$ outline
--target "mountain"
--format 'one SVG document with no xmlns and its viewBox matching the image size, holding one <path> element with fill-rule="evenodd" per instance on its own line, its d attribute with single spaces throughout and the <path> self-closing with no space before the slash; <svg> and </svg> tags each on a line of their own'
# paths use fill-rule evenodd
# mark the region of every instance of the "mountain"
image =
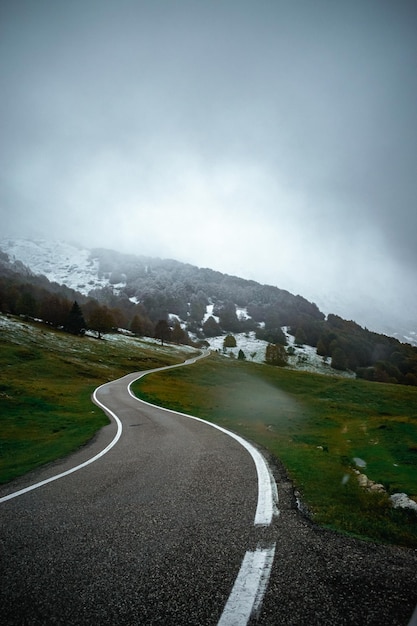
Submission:
<svg viewBox="0 0 417 626">
<path fill-rule="evenodd" d="M 83 310 L 89 327 L 101 333 L 114 326 L 132 330 L 136 334 L 154 336 L 156 326 L 174 340 L 184 343 L 189 339 L 212 342 L 228 333 L 255 338 L 269 344 L 286 346 L 287 358 L 300 361 L 307 357 L 305 350 L 310 346 L 321 362 L 341 372 L 350 371 L 371 380 L 417 384 L 417 349 L 385 335 L 373 332 L 331 313 L 326 316 L 316 305 L 299 295 L 294 295 L 283 289 L 173 260 L 121 253 L 105 249 L 87 249 L 66 243 L 34 240 L 0 240 L 0 273 L 2 277 L 0 310 L 40 317 L 51 324 L 65 326 L 71 304 L 75 299 Z M 408 344 L 416 342 L 417 336 L 410 333 Z M 305 346 L 303 355 L 299 354 L 300 346 Z"/>
</svg>

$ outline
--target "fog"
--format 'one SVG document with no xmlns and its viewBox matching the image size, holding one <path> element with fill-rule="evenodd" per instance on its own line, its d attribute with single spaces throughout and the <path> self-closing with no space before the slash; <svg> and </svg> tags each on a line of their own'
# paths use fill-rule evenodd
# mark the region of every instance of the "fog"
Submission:
<svg viewBox="0 0 417 626">
<path fill-rule="evenodd" d="M 402 323 L 417 327 L 416 267 L 417 197 L 417 6 L 414 1 L 354 0 L 350 2 L 270 0 L 89 1 L 3 0 L 0 9 L 0 77 L 1 83 L 0 212 L 2 236 L 54 238 L 133 253 L 172 258 L 278 286 L 316 302 L 326 312 L 333 311 L 370 327 Z"/>
</svg>

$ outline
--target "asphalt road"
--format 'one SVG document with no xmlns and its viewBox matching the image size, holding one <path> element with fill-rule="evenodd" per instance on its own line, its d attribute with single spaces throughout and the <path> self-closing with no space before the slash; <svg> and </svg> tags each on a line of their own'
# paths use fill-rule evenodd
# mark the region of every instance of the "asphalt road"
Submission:
<svg viewBox="0 0 417 626">
<path fill-rule="evenodd" d="M 0 504 L 1 540 L 0 620 L 4 625 L 153 625 L 216 625 L 223 619 L 222 626 L 243 625 L 238 606 L 224 615 L 244 557 L 262 547 L 275 547 L 270 580 L 262 603 L 251 622 L 261 625 L 407 625 L 417 601 L 417 551 L 386 547 L 349 539 L 315 527 L 298 510 L 290 482 L 279 462 L 269 459 L 278 487 L 279 513 L 269 526 L 254 526 L 258 503 L 258 477 L 253 458 L 239 442 L 207 424 L 136 402 L 126 391 L 126 384 L 134 375 L 101 388 L 96 398 L 117 414 L 124 426 L 119 441 L 104 455 L 77 471 Z M 118 433 L 114 420 L 92 442 L 70 457 L 2 487 L 0 497 L 76 467 L 106 448 Z M 250 580 L 233 600 L 238 604 Z"/>
</svg>

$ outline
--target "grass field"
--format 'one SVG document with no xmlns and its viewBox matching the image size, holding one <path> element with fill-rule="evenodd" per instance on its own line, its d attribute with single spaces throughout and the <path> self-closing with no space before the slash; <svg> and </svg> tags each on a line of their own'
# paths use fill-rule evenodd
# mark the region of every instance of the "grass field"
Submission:
<svg viewBox="0 0 417 626">
<path fill-rule="evenodd" d="M 286 370 L 270 366 L 239 362 L 214 356 L 191 367 L 147 376 L 133 386 L 137 395 L 153 402 L 207 419 L 241 434 L 265 447 L 282 461 L 316 523 L 363 538 L 417 548 L 417 515 L 412 511 L 392 509 L 388 497 L 393 492 L 404 492 L 417 499 L 417 388 L 383 384 Z M 385 485 L 386 493 L 371 493 L 359 487 L 355 473 L 355 457 L 363 460 L 367 465 L 362 471 L 372 480 Z"/>
<path fill-rule="evenodd" d="M 173 347 L 163 347 L 120 336 L 109 336 L 100 341 L 89 337 L 77 337 L 47 328 L 41 324 L 27 323 L 0 316 L 0 482 L 4 483 L 37 467 L 67 454 L 87 442 L 97 430 L 108 422 L 103 412 L 91 402 L 91 394 L 97 386 L 131 372 L 181 362 L 188 355 Z"/>
<path fill-rule="evenodd" d="M 315 522 L 363 538 L 417 548 L 417 516 L 414 512 L 392 509 L 387 496 L 394 492 L 404 492 L 417 500 L 417 388 L 332 377 L 211 356 L 189 367 L 149 375 L 134 385 L 136 393 L 147 400 L 213 421 L 260 444 L 282 461 Z M 71 452 L 88 441 L 107 420 L 103 412 L 91 403 L 91 395 L 96 386 L 130 372 L 181 362 L 190 356 L 190 349 L 164 346 L 120 336 L 108 336 L 102 341 L 87 337 L 79 338 L 35 324 L 9 319 L 0 315 L 0 482 L 4 483 L 37 467 Z M 387 494 L 370 493 L 359 487 L 353 471 L 356 457 L 367 463 L 363 470 L 371 480 L 384 484 Z"/>
</svg>

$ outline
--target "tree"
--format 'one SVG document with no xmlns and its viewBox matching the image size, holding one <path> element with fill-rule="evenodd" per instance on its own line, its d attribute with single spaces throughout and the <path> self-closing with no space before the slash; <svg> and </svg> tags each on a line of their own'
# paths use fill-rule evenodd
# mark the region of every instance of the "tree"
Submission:
<svg viewBox="0 0 417 626">
<path fill-rule="evenodd" d="M 277 344 L 286 345 L 287 341 L 286 337 L 281 328 L 258 328 L 256 331 L 256 338 L 262 340 L 266 341 L 273 344 Z"/>
<path fill-rule="evenodd" d="M 165 345 L 164 344 L 165 341 L 169 341 L 171 334 L 171 330 L 166 320 L 159 320 L 156 325 L 155 327 L 154 334 L 155 338 L 159 339 L 161 341 L 161 345 Z"/>
<path fill-rule="evenodd" d="M 46 292 L 42 297 L 39 304 L 39 314 L 42 320 L 51 324 L 56 327 L 60 326 L 65 327 L 66 322 L 68 319 L 71 309 L 70 301 L 64 298 L 61 298 L 54 294 L 50 294 Z M 87 327 L 84 321 L 84 328 Z"/>
<path fill-rule="evenodd" d="M 274 344 L 268 344 L 265 355 L 265 359 L 266 363 L 273 365 L 281 366 L 285 366 L 288 361 L 287 353 L 285 349 L 282 345 Z"/>
<path fill-rule="evenodd" d="M 189 338 L 187 332 L 181 328 L 180 323 L 176 322 L 172 331 L 171 337 L 172 341 L 178 345 L 183 344 L 187 345 L 189 342 Z"/>
<path fill-rule="evenodd" d="M 306 342 L 306 338 L 305 333 L 302 327 L 298 327 L 295 336 L 295 340 L 294 338 L 295 345 L 300 346 L 304 345 Z"/>
<path fill-rule="evenodd" d="M 190 301 L 190 318 L 195 321 L 200 322 L 202 321 L 206 312 L 206 305 L 207 299 L 203 296 L 197 297 L 199 296 L 193 296 Z"/>
<path fill-rule="evenodd" d="M 233 302 L 228 301 L 220 308 L 218 312 L 219 320 L 221 327 L 225 330 L 236 332 L 240 331 L 240 324 L 238 319 L 236 315 L 236 308 Z"/>
<path fill-rule="evenodd" d="M 20 295 L 17 302 L 16 307 L 19 314 L 34 317 L 36 317 L 37 302 L 32 292 L 28 290 L 24 290 Z"/>
<path fill-rule="evenodd" d="M 238 356 L 238 360 L 245 360 L 246 358 L 245 353 L 240 349 L 239 348 Z"/>
<path fill-rule="evenodd" d="M 347 369 L 347 358 L 345 353 L 343 349 L 337 346 L 332 350 L 331 361 L 331 367 L 336 370 L 343 371 Z"/>
<path fill-rule="evenodd" d="M 221 334 L 221 329 L 219 325 L 216 321 L 213 316 L 210 316 L 203 325 L 203 331 L 206 337 L 213 337 L 217 336 Z"/>
<path fill-rule="evenodd" d="M 328 352 L 328 348 L 323 338 L 324 337 L 320 337 L 317 344 L 317 354 L 324 357 L 328 357 L 329 356 Z"/>
<path fill-rule="evenodd" d="M 142 320 L 140 316 L 136 314 L 132 319 L 130 326 L 130 330 L 134 335 L 139 336 L 143 336 L 143 325 Z"/>
<path fill-rule="evenodd" d="M 89 327 L 98 333 L 98 339 L 101 339 L 103 334 L 110 332 L 114 327 L 114 319 L 108 307 L 104 306 L 97 305 L 93 310 L 90 315 L 88 322 Z"/>
<path fill-rule="evenodd" d="M 223 344 L 223 348 L 231 348 L 236 347 L 236 340 L 234 336 L 230 334 L 224 338 Z"/>
<path fill-rule="evenodd" d="M 68 314 L 66 321 L 64 325 L 64 330 L 72 334 L 79 335 L 84 333 L 87 328 L 87 324 L 86 323 L 81 309 L 76 300 L 73 304 Z"/>
</svg>

